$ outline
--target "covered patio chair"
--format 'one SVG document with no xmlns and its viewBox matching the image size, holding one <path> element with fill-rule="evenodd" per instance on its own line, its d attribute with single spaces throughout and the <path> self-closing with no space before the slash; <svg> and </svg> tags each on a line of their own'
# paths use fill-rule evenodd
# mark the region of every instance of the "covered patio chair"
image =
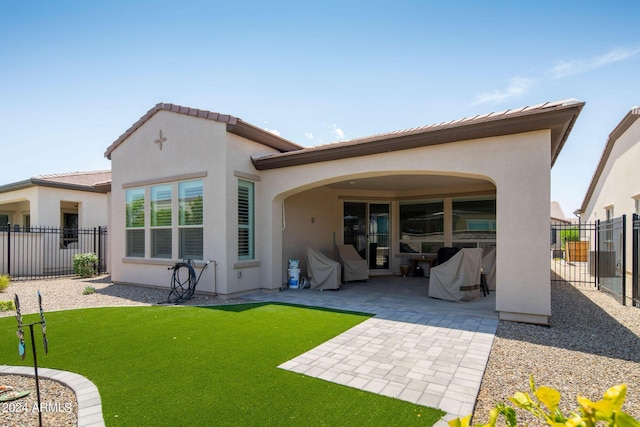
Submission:
<svg viewBox="0 0 640 427">
<path fill-rule="evenodd" d="M 360 280 L 369 280 L 369 268 L 366 260 L 362 258 L 353 245 L 349 244 L 347 245 L 336 245 L 339 260 L 342 265 L 343 273 L 342 277 L 344 282 Z"/>
<path fill-rule="evenodd" d="M 463 248 L 447 261 L 431 269 L 431 273 L 429 281 L 429 296 L 435 298 L 451 301 L 469 301 L 478 298 L 480 294 L 482 256 L 483 250 L 480 248 Z"/>
<path fill-rule="evenodd" d="M 340 263 L 332 260 L 320 252 L 307 247 L 307 254 L 308 258 L 307 273 L 310 280 L 310 289 L 321 290 L 330 289 L 335 290 L 339 289 L 341 282 L 341 267 Z"/>
<path fill-rule="evenodd" d="M 491 291 L 495 291 L 496 287 L 496 247 L 485 247 L 482 260 L 482 271 L 486 278 L 488 290 Z"/>
</svg>

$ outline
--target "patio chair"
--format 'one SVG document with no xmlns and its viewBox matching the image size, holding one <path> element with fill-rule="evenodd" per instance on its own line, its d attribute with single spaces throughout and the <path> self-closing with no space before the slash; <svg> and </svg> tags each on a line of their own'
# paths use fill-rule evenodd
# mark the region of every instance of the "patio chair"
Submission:
<svg viewBox="0 0 640 427">
<path fill-rule="evenodd" d="M 338 290 L 341 283 L 341 267 L 340 263 L 332 260 L 323 254 L 307 246 L 308 265 L 307 268 L 307 273 L 309 277 L 310 289 L 321 290 L 329 289 Z"/>
<path fill-rule="evenodd" d="M 463 248 L 447 261 L 431 269 L 431 273 L 429 281 L 429 297 L 451 301 L 469 301 L 478 298 L 480 293 L 482 257 L 483 250 L 480 248 Z"/>
<path fill-rule="evenodd" d="M 453 247 L 443 247 L 438 249 L 437 256 L 437 265 L 443 264 L 456 254 L 460 249 L 461 248 Z"/>
<path fill-rule="evenodd" d="M 340 245 L 336 246 L 338 257 L 342 267 L 343 273 L 342 277 L 344 282 L 363 280 L 369 280 L 369 269 L 366 260 L 362 258 L 353 245 L 349 244 L 350 245 Z"/>
<path fill-rule="evenodd" d="M 482 261 L 482 271 L 486 278 L 487 286 L 489 291 L 496 291 L 496 247 L 488 247 L 484 249 Z"/>
</svg>

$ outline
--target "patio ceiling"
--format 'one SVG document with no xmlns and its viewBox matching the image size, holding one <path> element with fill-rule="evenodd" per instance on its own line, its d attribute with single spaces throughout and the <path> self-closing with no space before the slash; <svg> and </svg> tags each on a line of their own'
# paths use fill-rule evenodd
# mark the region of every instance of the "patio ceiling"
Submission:
<svg viewBox="0 0 640 427">
<path fill-rule="evenodd" d="M 414 192 L 419 191 L 430 194 L 446 194 L 457 193 L 464 189 L 472 191 L 484 191 L 495 190 L 493 184 L 484 180 L 452 176 L 399 174 L 364 178 L 358 178 L 346 180 L 327 185 L 330 188 L 344 190 L 374 191 L 397 192 Z"/>
</svg>

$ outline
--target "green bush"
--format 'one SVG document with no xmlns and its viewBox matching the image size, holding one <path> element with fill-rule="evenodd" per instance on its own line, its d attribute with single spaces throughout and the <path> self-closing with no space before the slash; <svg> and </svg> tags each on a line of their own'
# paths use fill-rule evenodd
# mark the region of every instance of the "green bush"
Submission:
<svg viewBox="0 0 640 427">
<path fill-rule="evenodd" d="M 580 241 L 580 230 L 577 228 L 569 228 L 560 231 L 560 234 L 561 246 L 563 250 L 565 247 L 565 242 L 570 241 Z"/>
<path fill-rule="evenodd" d="M 74 273 L 78 275 L 83 278 L 91 277 L 97 274 L 96 265 L 98 261 L 98 257 L 93 253 L 85 253 L 83 254 L 77 254 L 74 256 L 73 263 Z"/>
<path fill-rule="evenodd" d="M 95 293 L 95 288 L 91 286 L 87 286 L 83 291 L 83 295 L 89 295 Z"/>
<path fill-rule="evenodd" d="M 576 427 L 594 427 L 600 425 L 611 427 L 640 427 L 640 422 L 635 419 L 621 410 L 626 398 L 626 385 L 622 384 L 609 388 L 604 394 L 603 399 L 596 402 L 581 396 L 577 397 L 579 413 L 573 412 L 567 416 L 563 414 L 558 407 L 561 399 L 560 392 L 552 388 L 543 386 L 536 388 L 532 375 L 530 381 L 530 387 L 533 397 L 528 393 L 518 392 L 508 399 L 518 408 L 528 411 L 541 421 L 540 425 Z M 517 427 L 517 415 L 515 409 L 499 402 L 490 412 L 489 422 L 485 424 L 476 424 L 476 427 L 495 427 L 499 416 L 503 415 L 505 424 L 509 427 Z M 470 421 L 471 415 L 464 418 L 459 418 L 449 421 L 450 427 L 470 427 Z"/>
<path fill-rule="evenodd" d="M 14 302 L 12 301 L 0 301 L 0 311 L 11 311 L 15 310 Z"/>
<path fill-rule="evenodd" d="M 7 275 L 0 275 L 0 292 L 4 292 L 7 288 L 10 282 L 10 277 Z"/>
</svg>

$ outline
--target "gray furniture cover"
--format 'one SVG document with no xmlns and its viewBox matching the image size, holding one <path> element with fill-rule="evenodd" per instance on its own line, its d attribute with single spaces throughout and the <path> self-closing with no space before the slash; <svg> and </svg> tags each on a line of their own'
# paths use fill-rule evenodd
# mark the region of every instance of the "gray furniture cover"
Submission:
<svg viewBox="0 0 640 427">
<path fill-rule="evenodd" d="M 323 254 L 308 247 L 307 248 L 308 261 L 307 272 L 308 276 L 310 276 L 310 289 L 320 290 L 331 289 L 335 290 L 339 289 L 341 282 L 341 267 L 340 263 L 332 260 Z"/>
<path fill-rule="evenodd" d="M 435 298 L 451 301 L 469 301 L 478 298 L 480 294 L 480 285 L 483 248 L 464 248 L 444 263 L 432 268 L 429 281 L 429 296 Z"/>
<path fill-rule="evenodd" d="M 343 268 L 343 278 L 344 282 L 360 280 L 369 280 L 369 268 L 366 260 L 361 258 L 360 254 L 356 250 L 353 245 L 349 244 L 350 245 L 339 245 L 336 247 L 339 258 Z"/>
<path fill-rule="evenodd" d="M 487 286 L 490 291 L 495 291 L 496 287 L 496 247 L 485 247 L 482 260 L 482 270 L 485 275 L 487 283 Z"/>
</svg>

